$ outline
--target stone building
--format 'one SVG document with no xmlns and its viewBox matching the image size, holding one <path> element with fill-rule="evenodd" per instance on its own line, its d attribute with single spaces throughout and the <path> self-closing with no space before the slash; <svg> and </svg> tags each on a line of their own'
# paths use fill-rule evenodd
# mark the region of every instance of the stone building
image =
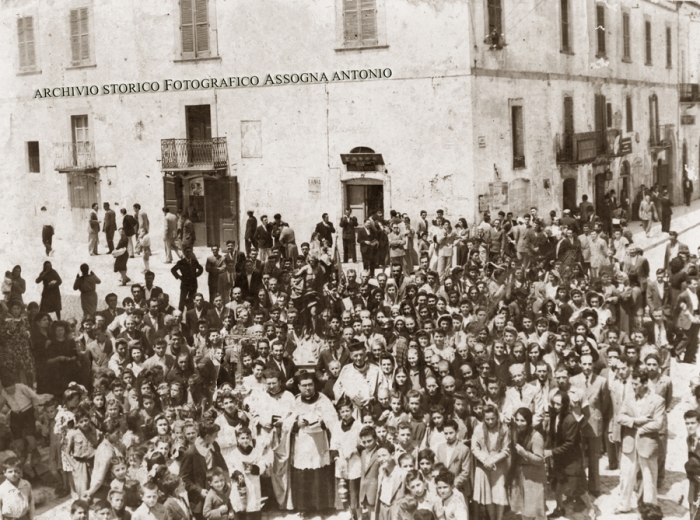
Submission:
<svg viewBox="0 0 700 520">
<path fill-rule="evenodd" d="M 104 0 L 3 0 L 0 9 L 0 43 L 5 51 L 6 73 L 0 79 L 0 122 L 5 152 L 0 187 L 6 195 L 6 214 L 31 226 L 40 207 L 45 204 L 74 236 L 84 238 L 90 204 L 108 202 L 116 209 L 138 202 L 148 213 L 158 235 L 163 206 L 188 212 L 195 222 L 198 246 L 241 237 L 247 209 L 271 216 L 277 212 L 294 227 L 299 242 L 307 239 L 325 211 L 336 223 L 346 206 L 361 220 L 376 210 L 396 209 L 417 217 L 419 211 L 442 208 L 450 218 L 466 217 L 471 226 L 481 209 L 521 212 L 536 204 L 542 213 L 571 206 L 585 193 L 596 203 L 611 188 L 633 195 L 641 184 L 666 184 L 677 201 L 683 166 L 682 142 L 686 142 L 688 166 L 697 170 L 700 136 L 682 115 L 694 115 L 697 91 L 699 54 L 695 3 L 607 0 L 607 4 L 569 0 L 265 0 Z"/>
</svg>

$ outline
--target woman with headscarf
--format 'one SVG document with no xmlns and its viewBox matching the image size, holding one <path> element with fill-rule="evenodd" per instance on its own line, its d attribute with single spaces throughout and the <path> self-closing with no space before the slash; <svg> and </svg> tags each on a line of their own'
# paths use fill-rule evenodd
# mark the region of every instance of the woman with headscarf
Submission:
<svg viewBox="0 0 700 520">
<path fill-rule="evenodd" d="M 101 280 L 92 272 L 87 264 L 80 265 L 80 274 L 78 274 L 74 283 L 73 289 L 81 292 L 81 305 L 84 317 L 96 315 L 98 299 L 96 289 L 96 285 L 101 283 Z"/>
<path fill-rule="evenodd" d="M 59 321 L 62 307 L 61 302 L 60 286 L 62 281 L 57 272 L 53 269 L 50 261 L 45 261 L 43 265 L 43 270 L 37 278 L 36 283 L 43 283 L 43 287 L 40 306 L 40 312 L 55 313 Z"/>
<path fill-rule="evenodd" d="M 50 336 L 50 342 L 47 350 L 45 359 L 47 379 L 46 383 L 45 392 L 53 395 L 57 397 L 61 396 L 68 386 L 70 382 L 75 381 L 78 370 L 78 354 L 75 341 L 67 335 L 70 329 L 68 324 L 63 321 L 57 321 L 52 324 Z"/>
<path fill-rule="evenodd" d="M 492 405 L 486 404 L 483 411 L 483 423 L 474 429 L 471 444 L 472 452 L 476 460 L 476 464 L 474 476 L 474 490 L 473 499 L 476 503 L 486 506 L 490 520 L 502 520 L 505 506 L 508 506 L 508 496 L 506 490 L 506 480 L 510 459 L 509 434 L 507 426 L 500 422 L 498 409 Z"/>
<path fill-rule="evenodd" d="M 113 250 L 112 255 L 115 259 L 114 268 L 114 272 L 118 272 L 121 277 L 121 281 L 120 285 L 124 286 L 131 281 L 127 274 L 127 263 L 129 258 L 128 249 L 128 238 L 123 228 L 119 228 L 119 240 L 115 249 Z"/>
<path fill-rule="evenodd" d="M 511 470 L 510 507 L 513 512 L 520 514 L 523 520 L 546 520 L 545 489 L 547 477 L 544 454 L 544 440 L 541 434 L 533 428 L 533 414 L 529 408 L 523 407 L 517 410 L 513 418 L 514 427 L 512 443 L 513 463 Z"/>
<path fill-rule="evenodd" d="M 7 382 L 14 380 L 26 385 L 33 387 L 35 380 L 35 366 L 30 344 L 30 336 L 27 319 L 23 312 L 23 304 L 18 300 L 11 300 L 8 305 L 8 312 L 0 326 L 0 373 L 0 381 Z"/>
<path fill-rule="evenodd" d="M 22 295 L 26 292 L 26 281 L 22 278 L 21 273 L 21 266 L 17 265 L 12 269 L 12 275 L 11 280 L 12 282 L 9 294 L 7 299 L 8 303 L 14 300 L 18 301 L 23 304 L 23 299 Z"/>
</svg>

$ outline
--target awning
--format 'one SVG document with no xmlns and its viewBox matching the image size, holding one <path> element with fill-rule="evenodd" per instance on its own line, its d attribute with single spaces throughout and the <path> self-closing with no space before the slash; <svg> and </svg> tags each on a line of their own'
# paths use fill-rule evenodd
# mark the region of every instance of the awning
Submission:
<svg viewBox="0 0 700 520">
<path fill-rule="evenodd" d="M 381 154 L 369 153 L 352 153 L 350 154 L 341 154 L 341 159 L 344 164 L 373 164 L 384 165 L 383 158 Z"/>
</svg>

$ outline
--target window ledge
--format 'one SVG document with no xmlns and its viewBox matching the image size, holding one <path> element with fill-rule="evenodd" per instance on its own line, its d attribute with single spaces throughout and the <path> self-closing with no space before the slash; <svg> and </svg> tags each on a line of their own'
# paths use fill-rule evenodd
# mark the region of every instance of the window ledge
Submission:
<svg viewBox="0 0 700 520">
<path fill-rule="evenodd" d="M 389 45 L 368 45 L 366 46 L 356 46 L 338 47 L 334 49 L 336 52 L 353 51 L 357 51 L 377 49 L 385 49 L 389 48 Z"/>
<path fill-rule="evenodd" d="M 607 61 L 607 55 L 605 54 L 596 53 L 596 58 L 601 59 L 606 59 Z"/>
<path fill-rule="evenodd" d="M 563 54 L 571 56 L 573 56 L 576 54 L 573 51 L 569 50 L 560 50 L 560 53 Z"/>
<path fill-rule="evenodd" d="M 622 61 L 624 63 L 632 63 L 632 62 L 631 58 L 622 58 L 621 62 Z"/>
<path fill-rule="evenodd" d="M 221 56 L 212 56 L 210 57 L 205 57 L 183 58 L 177 58 L 173 60 L 176 63 L 199 62 L 202 61 L 214 61 L 221 60 Z"/>
<path fill-rule="evenodd" d="M 25 76 L 41 74 L 42 73 L 41 69 L 37 69 L 35 70 L 22 70 L 17 72 L 16 75 L 19 76 Z"/>
<path fill-rule="evenodd" d="M 97 67 L 96 63 L 91 63 L 93 64 L 75 65 L 74 65 L 66 67 L 66 70 L 73 70 L 91 68 L 95 68 Z"/>
</svg>

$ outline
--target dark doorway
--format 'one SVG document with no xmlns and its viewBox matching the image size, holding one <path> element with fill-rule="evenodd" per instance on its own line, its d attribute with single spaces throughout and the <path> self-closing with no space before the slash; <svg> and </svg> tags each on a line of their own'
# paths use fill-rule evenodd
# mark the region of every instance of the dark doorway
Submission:
<svg viewBox="0 0 700 520">
<path fill-rule="evenodd" d="M 577 180 L 573 178 L 569 178 L 564 180 L 563 185 L 563 210 L 570 210 L 573 215 L 577 207 Z"/>
<path fill-rule="evenodd" d="M 628 161 L 623 161 L 621 170 L 620 175 L 620 191 L 618 200 L 620 204 L 626 212 L 629 220 L 630 214 L 630 188 L 629 184 L 630 172 L 630 165 Z"/>
<path fill-rule="evenodd" d="M 352 184 L 348 183 L 346 186 L 346 207 L 350 208 L 353 216 L 357 218 L 359 225 L 363 225 L 364 221 L 377 211 L 383 210 L 383 184 Z"/>
<path fill-rule="evenodd" d="M 595 176 L 595 210 L 596 214 L 599 214 L 600 210 L 605 204 L 605 196 L 606 186 L 605 173 L 600 173 Z"/>
<path fill-rule="evenodd" d="M 211 116 L 210 105 L 185 106 L 186 118 L 187 146 L 188 161 L 190 165 L 212 163 L 213 154 L 213 150 L 211 126 Z"/>
<path fill-rule="evenodd" d="M 665 164 L 663 160 L 659 158 L 657 166 L 657 182 L 660 192 L 662 192 L 666 189 L 670 191 L 670 183 L 669 168 L 668 164 Z"/>
</svg>

